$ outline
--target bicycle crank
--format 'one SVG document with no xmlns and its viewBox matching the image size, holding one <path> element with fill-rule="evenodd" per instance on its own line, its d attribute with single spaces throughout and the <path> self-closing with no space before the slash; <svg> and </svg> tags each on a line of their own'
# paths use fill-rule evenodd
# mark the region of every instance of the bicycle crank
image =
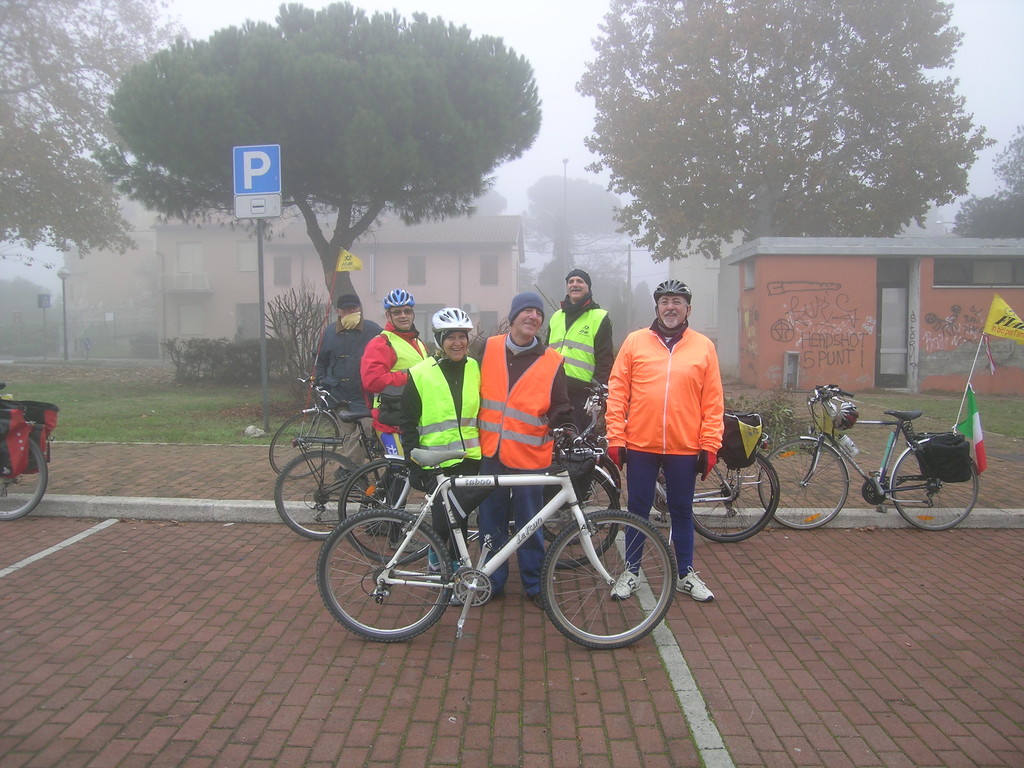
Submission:
<svg viewBox="0 0 1024 768">
<path fill-rule="evenodd" d="M 886 502 L 886 496 L 875 479 L 871 479 L 864 482 L 861 490 L 862 496 L 868 503 L 874 506 L 880 506 Z"/>
<path fill-rule="evenodd" d="M 452 588 L 453 596 L 458 603 L 464 605 L 479 606 L 485 603 L 490 599 L 492 592 L 492 587 L 490 578 L 482 572 L 473 568 L 460 568 L 457 574 Z"/>
</svg>

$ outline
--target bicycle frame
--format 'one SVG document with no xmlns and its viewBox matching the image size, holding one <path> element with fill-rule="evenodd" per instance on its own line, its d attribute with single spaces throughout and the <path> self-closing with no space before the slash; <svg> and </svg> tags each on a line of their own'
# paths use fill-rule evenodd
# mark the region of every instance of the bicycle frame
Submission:
<svg viewBox="0 0 1024 768">
<path fill-rule="evenodd" d="M 488 578 L 494 574 L 529 537 L 536 533 L 547 520 L 556 514 L 563 505 L 568 504 L 575 520 L 581 531 L 586 529 L 587 524 L 568 473 L 564 470 L 554 475 L 540 474 L 489 475 L 440 478 L 436 488 L 428 493 L 412 525 L 404 531 L 404 537 L 377 577 L 376 589 L 381 590 L 392 584 L 397 584 L 451 588 L 458 582 L 462 568 L 472 567 L 472 560 L 465 537 L 457 524 L 448 488 L 509 488 L 529 486 L 559 486 L 559 491 L 499 550 L 487 559 L 492 547 L 489 536 L 483 537 L 477 570 Z M 442 494 L 441 498 L 447 513 L 450 528 L 458 549 L 460 566 L 451 582 L 442 584 L 441 579 L 425 579 L 418 573 L 416 579 L 398 577 L 396 569 L 415 533 L 425 521 L 438 494 Z M 581 536 L 581 544 L 589 562 L 610 587 L 616 581 L 605 568 L 588 536 Z M 462 611 L 457 623 L 456 637 L 461 637 L 469 609 L 475 603 L 471 596 L 481 587 L 475 582 L 466 584 L 470 596 L 464 601 Z"/>
<path fill-rule="evenodd" d="M 836 395 L 829 393 L 829 389 L 817 387 L 808 402 L 808 408 L 811 414 L 811 436 L 816 437 L 819 445 L 825 441 L 837 451 L 844 463 L 853 468 L 862 479 L 873 484 L 877 497 L 887 502 L 892 500 L 889 471 L 890 465 L 895 466 L 896 444 L 897 437 L 902 435 L 908 449 L 914 448 L 914 433 L 910 422 L 902 419 L 892 421 L 882 420 L 858 420 L 856 424 L 891 427 L 877 472 L 863 469 L 854 456 L 836 436 L 822 429 L 820 425 L 825 423 L 817 409 L 824 409 L 825 401 Z M 821 448 L 815 450 L 814 458 L 801 484 L 806 485 L 817 469 L 817 463 Z M 836 394 L 849 394 L 837 390 Z"/>
</svg>

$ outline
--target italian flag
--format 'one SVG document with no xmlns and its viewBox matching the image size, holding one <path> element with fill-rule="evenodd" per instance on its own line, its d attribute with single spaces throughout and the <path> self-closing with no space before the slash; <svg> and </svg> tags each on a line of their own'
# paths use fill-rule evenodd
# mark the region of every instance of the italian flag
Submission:
<svg viewBox="0 0 1024 768">
<path fill-rule="evenodd" d="M 978 474 L 982 473 L 987 467 L 987 460 L 984 445 L 984 437 L 979 413 L 974 396 L 973 387 L 969 384 L 967 390 L 967 415 L 965 419 L 956 425 L 956 429 L 964 435 L 972 444 Z"/>
</svg>

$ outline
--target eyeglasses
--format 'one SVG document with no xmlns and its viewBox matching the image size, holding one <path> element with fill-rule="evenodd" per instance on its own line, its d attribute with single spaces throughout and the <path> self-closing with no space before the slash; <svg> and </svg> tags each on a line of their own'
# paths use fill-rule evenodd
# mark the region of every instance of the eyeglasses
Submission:
<svg viewBox="0 0 1024 768">
<path fill-rule="evenodd" d="M 411 308 L 392 308 L 388 311 L 393 315 L 414 315 L 415 311 Z"/>
</svg>

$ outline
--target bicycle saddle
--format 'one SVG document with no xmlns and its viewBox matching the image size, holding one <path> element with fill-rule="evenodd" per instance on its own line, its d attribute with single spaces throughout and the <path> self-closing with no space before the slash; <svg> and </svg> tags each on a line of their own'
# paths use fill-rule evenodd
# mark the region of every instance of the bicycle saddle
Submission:
<svg viewBox="0 0 1024 768">
<path fill-rule="evenodd" d="M 911 421 L 921 416 L 923 412 L 921 411 L 903 411 L 891 410 L 883 412 L 885 415 L 889 415 L 903 421 Z"/>
<path fill-rule="evenodd" d="M 335 411 L 336 416 L 344 423 L 352 423 L 362 419 L 371 417 L 371 413 L 366 409 L 361 410 L 341 410 Z"/>
<path fill-rule="evenodd" d="M 453 459 L 463 459 L 467 455 L 466 451 L 461 449 L 451 450 L 433 450 L 422 448 L 415 448 L 410 452 L 409 456 L 418 466 L 436 466 L 446 461 Z"/>
</svg>

